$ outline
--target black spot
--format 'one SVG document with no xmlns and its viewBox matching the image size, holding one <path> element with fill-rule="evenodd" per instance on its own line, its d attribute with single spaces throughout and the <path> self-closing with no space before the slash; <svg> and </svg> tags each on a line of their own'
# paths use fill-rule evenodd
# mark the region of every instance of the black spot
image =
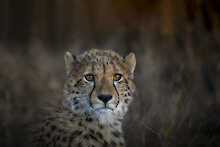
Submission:
<svg viewBox="0 0 220 147">
<path fill-rule="evenodd" d="M 78 124 L 79 126 L 83 126 L 82 122 L 79 122 Z"/>
<path fill-rule="evenodd" d="M 49 147 L 51 145 L 48 143 L 47 142 L 46 147 Z"/>
<path fill-rule="evenodd" d="M 44 132 L 45 130 L 45 128 L 43 127 L 41 127 L 41 131 Z"/>
<path fill-rule="evenodd" d="M 68 147 L 72 147 L 72 143 L 73 139 L 72 137 L 69 138 Z"/>
<path fill-rule="evenodd" d="M 72 147 L 72 141 L 78 136 L 82 134 L 82 131 L 77 130 L 75 131 L 71 134 L 69 138 L 68 147 Z"/>
<path fill-rule="evenodd" d="M 119 144 L 120 146 L 124 146 L 124 143 L 120 142 Z"/>
<path fill-rule="evenodd" d="M 66 142 L 67 140 L 66 136 L 65 138 L 64 136 L 62 139 L 63 142 Z"/>
<path fill-rule="evenodd" d="M 60 136 L 58 135 L 56 138 L 56 140 L 60 140 Z"/>
<path fill-rule="evenodd" d="M 59 109 L 57 109 L 56 112 L 58 113 L 63 112 Z"/>
<path fill-rule="evenodd" d="M 129 81 L 125 80 L 125 83 L 128 84 L 128 82 Z"/>
<path fill-rule="evenodd" d="M 120 119 L 117 119 L 117 121 L 122 122 L 122 119 L 118 118 Z"/>
<path fill-rule="evenodd" d="M 45 135 L 49 138 L 50 138 L 51 134 L 49 132 Z"/>
<path fill-rule="evenodd" d="M 75 87 L 76 87 L 80 84 L 81 80 L 82 79 L 78 80 L 74 86 Z"/>
<path fill-rule="evenodd" d="M 116 147 L 117 144 L 112 140 L 111 143 L 112 146 L 115 147 Z"/>
<path fill-rule="evenodd" d="M 103 135 L 99 132 L 96 133 L 99 138 L 102 139 L 103 139 Z"/>
<path fill-rule="evenodd" d="M 57 118 L 51 117 L 46 120 L 52 121 L 50 120 L 55 120 Z"/>
<path fill-rule="evenodd" d="M 73 89 L 71 93 L 75 93 L 75 89 L 74 91 Z"/>
<path fill-rule="evenodd" d="M 82 142 L 78 143 L 78 147 L 82 147 L 82 143 L 80 143 Z"/>
<path fill-rule="evenodd" d="M 96 141 L 98 140 L 96 137 L 90 134 L 90 136 L 89 134 L 90 138 Z"/>
<path fill-rule="evenodd" d="M 59 129 L 58 131 L 59 133 L 64 132 L 63 130 Z"/>
<path fill-rule="evenodd" d="M 56 126 L 54 125 L 51 126 L 51 131 L 54 131 L 56 128 Z"/>
<path fill-rule="evenodd" d="M 128 96 L 131 96 L 130 92 L 128 92 Z"/>
<path fill-rule="evenodd" d="M 128 103 L 129 99 L 126 99 L 124 100 L 126 104 Z"/>
<path fill-rule="evenodd" d="M 112 134 L 116 137 L 118 137 L 122 134 L 120 132 L 116 131 L 112 132 Z"/>
<path fill-rule="evenodd" d="M 84 134 L 84 139 L 89 140 L 89 135 L 87 133 L 85 136 Z"/>
<path fill-rule="evenodd" d="M 45 125 L 48 126 L 50 123 L 48 120 Z"/>
<path fill-rule="evenodd" d="M 89 131 L 93 134 L 96 132 L 92 129 L 89 129 Z"/>
<path fill-rule="evenodd" d="M 104 128 L 103 125 L 99 125 L 99 128 L 102 129 Z"/>
<path fill-rule="evenodd" d="M 79 94 L 78 90 L 77 92 L 76 90 L 76 94 Z"/>
<path fill-rule="evenodd" d="M 75 110 L 78 110 L 79 108 L 79 106 L 77 106 L 76 105 Z"/>
<path fill-rule="evenodd" d="M 94 120 L 91 118 L 87 117 L 86 120 L 88 122 L 92 122 Z"/>
<path fill-rule="evenodd" d="M 77 130 L 75 131 L 71 134 L 71 136 L 73 139 L 78 136 L 82 134 L 82 131 Z"/>
<path fill-rule="evenodd" d="M 95 147 L 93 144 L 91 147 Z"/>
<path fill-rule="evenodd" d="M 116 122 L 115 123 L 114 121 L 114 125 L 117 126 L 120 124 Z"/>
<path fill-rule="evenodd" d="M 56 143 L 56 136 L 54 136 L 52 140 L 55 145 Z"/>
<path fill-rule="evenodd" d="M 75 105 L 79 103 L 78 101 L 75 101 L 74 104 Z"/>
<path fill-rule="evenodd" d="M 108 145 L 107 141 L 104 140 L 103 147 L 107 147 Z"/>
</svg>

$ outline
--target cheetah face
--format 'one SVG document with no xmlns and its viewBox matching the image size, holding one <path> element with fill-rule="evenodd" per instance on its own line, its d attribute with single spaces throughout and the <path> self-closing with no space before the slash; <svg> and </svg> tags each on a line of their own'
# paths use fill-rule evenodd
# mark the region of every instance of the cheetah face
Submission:
<svg viewBox="0 0 220 147">
<path fill-rule="evenodd" d="M 134 91 L 135 87 L 132 81 L 136 61 L 133 52 L 124 59 L 114 52 L 112 51 L 91 50 L 81 55 L 74 57 L 68 51 L 65 56 L 65 61 L 67 73 L 67 79 L 64 88 L 64 106 L 70 108 L 73 113 L 84 114 L 96 117 L 101 120 L 111 120 L 117 118 L 122 118 L 127 111 L 127 108 L 132 99 L 132 94 Z"/>
</svg>

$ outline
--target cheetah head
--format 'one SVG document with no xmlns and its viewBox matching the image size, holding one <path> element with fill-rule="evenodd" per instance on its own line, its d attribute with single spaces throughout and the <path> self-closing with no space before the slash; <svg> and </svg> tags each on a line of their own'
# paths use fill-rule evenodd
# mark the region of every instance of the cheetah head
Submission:
<svg viewBox="0 0 220 147">
<path fill-rule="evenodd" d="M 110 50 L 102 50 L 92 49 L 80 55 L 76 56 L 72 55 L 70 52 L 66 52 L 65 57 L 64 55 L 67 76 L 66 81 L 64 85 L 64 93 L 63 106 L 69 109 L 74 113 L 82 115 L 88 115 L 92 117 L 96 117 L 100 123 L 105 124 L 113 123 L 115 119 L 122 119 L 126 113 L 129 105 L 132 100 L 132 95 L 135 90 L 135 86 L 133 82 L 133 76 L 136 64 L 135 54 L 131 53 L 127 56 L 123 58 L 116 53 Z"/>
</svg>

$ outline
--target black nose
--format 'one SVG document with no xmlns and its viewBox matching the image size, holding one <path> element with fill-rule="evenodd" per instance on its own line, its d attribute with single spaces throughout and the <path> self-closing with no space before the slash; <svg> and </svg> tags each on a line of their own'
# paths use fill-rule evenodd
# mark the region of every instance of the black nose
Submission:
<svg viewBox="0 0 220 147">
<path fill-rule="evenodd" d="M 99 100 L 103 101 L 105 105 L 109 100 L 113 99 L 112 98 L 112 95 L 110 94 L 100 94 L 97 96 Z"/>
</svg>

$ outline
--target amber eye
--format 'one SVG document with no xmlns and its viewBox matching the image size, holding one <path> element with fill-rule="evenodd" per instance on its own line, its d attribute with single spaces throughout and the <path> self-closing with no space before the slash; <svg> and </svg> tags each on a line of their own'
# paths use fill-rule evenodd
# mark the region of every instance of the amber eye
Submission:
<svg viewBox="0 0 220 147">
<path fill-rule="evenodd" d="M 113 79 L 114 81 L 118 81 L 121 80 L 122 76 L 123 75 L 118 73 L 113 75 Z"/>
<path fill-rule="evenodd" d="M 90 74 L 87 74 L 84 76 L 87 81 L 94 81 L 95 76 L 93 74 L 89 73 Z"/>
</svg>

